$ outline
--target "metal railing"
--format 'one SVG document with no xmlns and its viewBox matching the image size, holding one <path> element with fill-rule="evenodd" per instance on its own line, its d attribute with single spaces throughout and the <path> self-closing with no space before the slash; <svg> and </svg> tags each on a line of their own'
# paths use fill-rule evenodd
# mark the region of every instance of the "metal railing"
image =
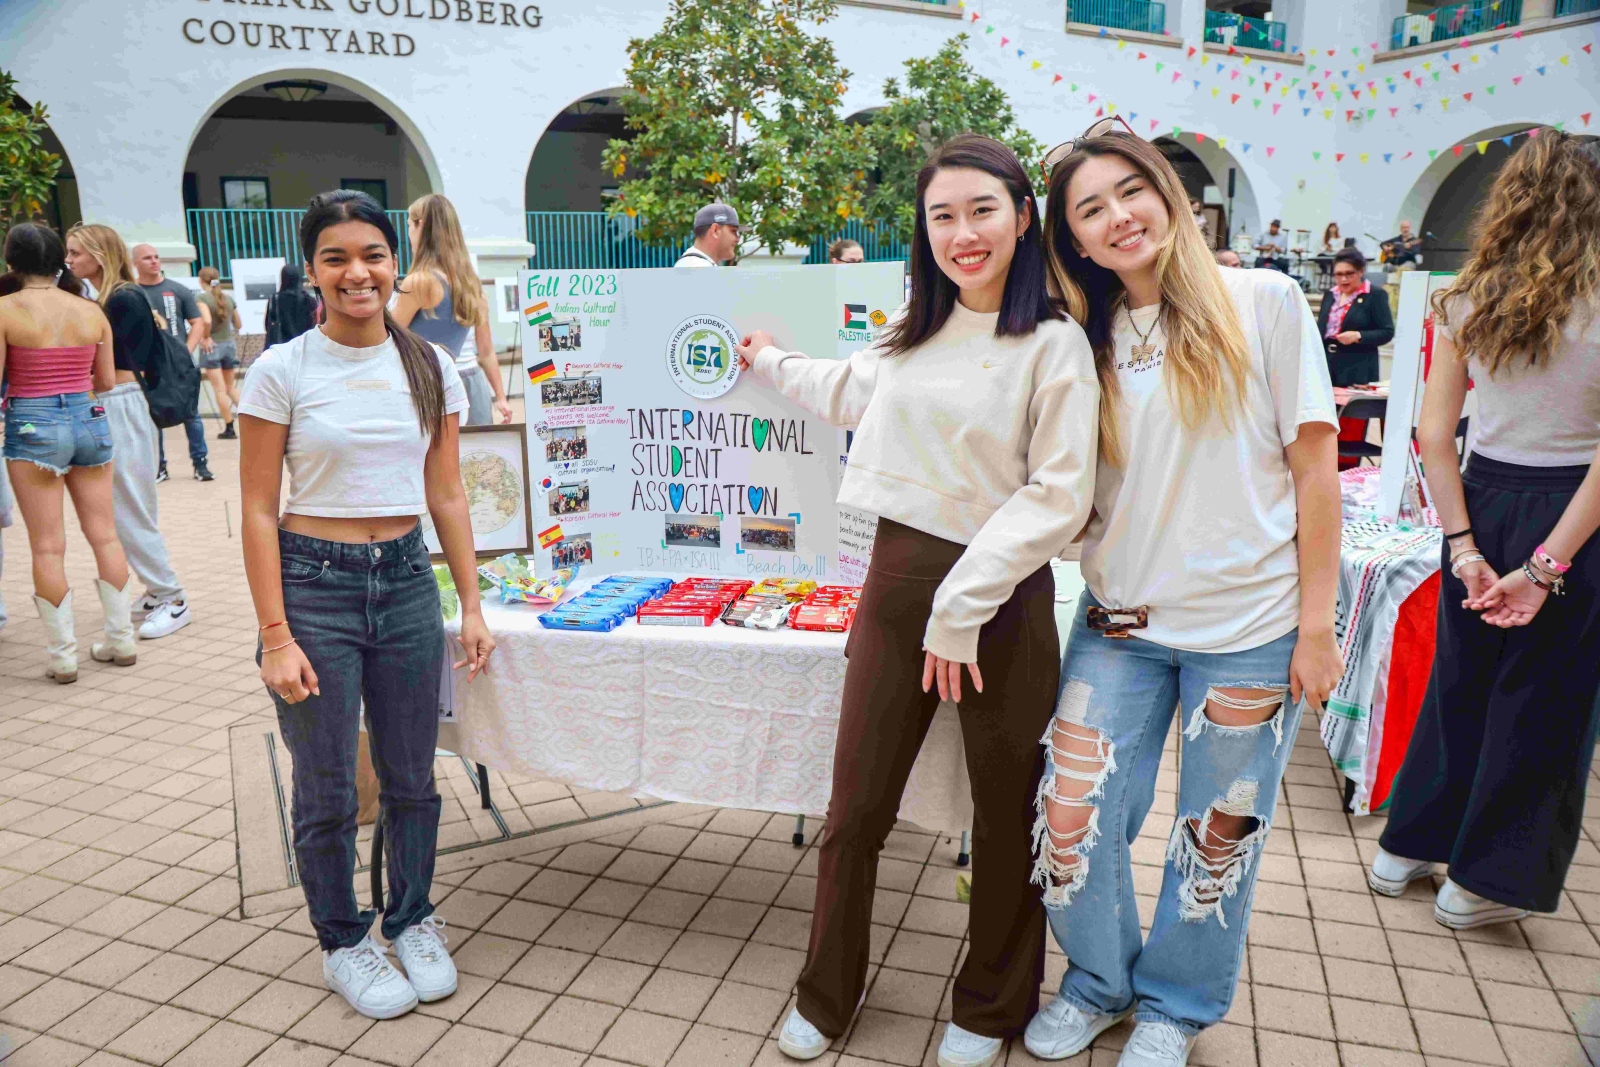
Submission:
<svg viewBox="0 0 1600 1067">
<path fill-rule="evenodd" d="M 1554 12 L 1554 17 L 1560 17 L 1600 11 L 1600 0 L 1557 0 Z"/>
<path fill-rule="evenodd" d="M 256 209 L 192 208 L 185 211 L 188 238 L 198 254 L 191 267 L 194 272 L 206 266 L 216 267 L 224 281 L 231 281 L 231 261 L 238 259 L 283 258 L 286 262 L 297 263 L 302 261 L 297 231 L 305 209 Z M 406 210 L 391 210 L 386 213 L 400 238 L 399 259 L 402 273 L 409 268 L 410 250 L 406 235 Z"/>
<path fill-rule="evenodd" d="M 1154 0 L 1068 0 L 1067 21 L 1119 29 L 1160 34 L 1165 32 L 1165 4 Z"/>
<path fill-rule="evenodd" d="M 1237 47 L 1282 52 L 1287 51 L 1286 36 L 1287 25 L 1281 22 L 1239 15 L 1231 12 L 1209 11 L 1205 13 L 1204 41 Z"/>
<path fill-rule="evenodd" d="M 845 238 L 856 241 L 862 246 L 865 260 L 869 262 L 909 260 L 909 245 L 886 232 L 880 233 L 877 226 L 858 220 L 848 220 L 844 229 L 828 237 L 813 239 L 806 264 L 828 264 L 828 248 L 833 241 Z"/>
<path fill-rule="evenodd" d="M 1523 0 L 1469 0 L 1467 2 L 1439 8 L 1426 14 L 1401 15 L 1392 23 L 1391 50 L 1450 40 L 1520 24 Z M 1593 4 L 1595 0 L 1560 0 L 1562 4 Z"/>
<path fill-rule="evenodd" d="M 645 267 L 671 267 L 688 243 L 687 239 L 661 244 L 646 244 L 637 235 L 638 222 L 623 216 L 611 216 L 602 211 L 528 211 L 526 215 L 527 238 L 535 247 L 535 255 L 530 261 L 530 266 L 543 269 L 621 269 Z"/>
</svg>

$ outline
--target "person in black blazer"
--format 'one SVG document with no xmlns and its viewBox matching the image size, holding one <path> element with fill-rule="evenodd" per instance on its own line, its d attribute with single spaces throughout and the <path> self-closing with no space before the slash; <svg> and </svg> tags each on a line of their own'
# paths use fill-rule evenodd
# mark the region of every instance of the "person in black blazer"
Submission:
<svg viewBox="0 0 1600 1067">
<path fill-rule="evenodd" d="M 1340 250 L 1334 257 L 1333 269 L 1334 287 L 1325 293 L 1318 316 L 1319 333 L 1324 337 L 1333 386 L 1346 386 L 1376 381 L 1380 376 L 1379 347 L 1393 339 L 1395 330 L 1387 295 L 1384 289 L 1370 287 L 1364 280 L 1366 259 L 1358 249 L 1348 247 Z"/>
</svg>

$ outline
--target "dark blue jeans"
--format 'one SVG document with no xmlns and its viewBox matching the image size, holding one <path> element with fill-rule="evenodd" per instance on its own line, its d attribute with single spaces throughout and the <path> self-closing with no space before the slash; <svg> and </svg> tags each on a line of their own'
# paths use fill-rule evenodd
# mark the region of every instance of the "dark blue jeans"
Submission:
<svg viewBox="0 0 1600 1067">
<path fill-rule="evenodd" d="M 380 791 L 390 886 L 381 932 L 391 940 L 432 913 L 430 893 L 441 804 L 433 776 L 444 636 L 438 589 L 419 527 L 395 541 L 346 545 L 279 530 L 283 595 L 287 621 L 317 675 L 321 694 L 291 706 L 274 693 L 281 733 L 293 757 L 292 817 L 295 855 L 313 926 L 325 951 L 356 945 L 368 934 L 376 913 L 359 909 L 354 892 L 358 803 L 356 783 L 358 733 L 363 704 Z"/>
<path fill-rule="evenodd" d="M 193 463 L 198 464 L 205 461 L 208 455 L 208 450 L 205 438 L 203 421 L 196 416 L 185 421 L 184 426 L 188 441 L 190 458 Z M 166 462 L 164 447 L 164 429 L 158 428 L 157 432 L 159 459 L 160 465 L 165 466 Z"/>
</svg>

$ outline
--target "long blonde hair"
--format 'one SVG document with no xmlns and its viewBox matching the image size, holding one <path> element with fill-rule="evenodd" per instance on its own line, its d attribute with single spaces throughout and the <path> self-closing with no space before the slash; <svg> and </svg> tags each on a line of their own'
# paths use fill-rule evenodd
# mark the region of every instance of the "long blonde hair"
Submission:
<svg viewBox="0 0 1600 1067">
<path fill-rule="evenodd" d="M 1140 172 L 1161 197 L 1169 216 L 1169 234 L 1157 254 L 1156 268 L 1161 294 L 1167 384 L 1186 430 L 1197 430 L 1216 414 L 1229 426 L 1235 411 L 1243 407 L 1250 360 L 1249 348 L 1230 294 L 1189 206 L 1184 186 L 1168 160 L 1148 141 L 1119 131 L 1087 139 L 1057 165 L 1051 176 L 1044 224 L 1052 291 L 1065 302 L 1069 315 L 1083 326 L 1093 347 L 1101 392 L 1099 426 L 1100 456 L 1114 466 L 1121 466 L 1125 457 L 1119 423 L 1120 388 L 1115 367 L 1113 324 L 1126 290 L 1116 273 L 1077 253 L 1068 218 L 1067 186 L 1076 170 L 1091 158 L 1112 155 L 1122 158 Z"/>
<path fill-rule="evenodd" d="M 113 292 L 125 285 L 133 285 L 135 281 L 131 266 L 131 259 L 126 245 L 115 230 L 103 224 L 78 223 L 67 232 L 67 239 L 76 241 L 94 258 L 101 268 L 100 282 L 97 288 L 97 302 L 104 308 Z"/>
<path fill-rule="evenodd" d="M 1502 166 L 1473 224 L 1471 252 L 1463 269 L 1449 287 L 1434 294 L 1433 305 L 1438 320 L 1448 326 L 1453 298 L 1462 297 L 1471 307 L 1452 333 L 1461 359 L 1476 355 L 1490 375 L 1520 360 L 1533 368 L 1549 359 L 1575 306 L 1589 305 L 1600 286 L 1600 156 L 1593 147 L 1561 131 L 1547 129 L 1532 138 Z"/>
<path fill-rule="evenodd" d="M 451 202 L 441 194 L 428 194 L 413 202 L 408 209 L 409 218 L 419 224 L 419 234 L 411 265 L 412 275 L 434 270 L 442 275 L 450 286 L 453 302 L 453 316 L 459 325 L 474 326 L 486 304 L 480 280 L 473 269 L 457 214 Z M 433 318 L 435 311 L 424 309 L 423 314 Z"/>
</svg>

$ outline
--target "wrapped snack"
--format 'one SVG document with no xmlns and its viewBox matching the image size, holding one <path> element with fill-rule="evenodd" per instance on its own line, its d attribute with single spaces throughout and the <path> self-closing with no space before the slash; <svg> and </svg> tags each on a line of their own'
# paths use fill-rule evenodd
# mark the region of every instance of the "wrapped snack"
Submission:
<svg viewBox="0 0 1600 1067">
<path fill-rule="evenodd" d="M 753 594 L 781 594 L 797 601 L 817 590 L 817 583 L 809 580 L 770 577 L 764 579 L 749 590 Z"/>
<path fill-rule="evenodd" d="M 638 625 L 710 626 L 718 619 L 723 610 L 722 604 L 702 605 L 675 604 L 660 600 L 649 602 L 638 610 L 637 619 Z"/>
<path fill-rule="evenodd" d="M 556 629 L 590 631 L 610 631 L 621 625 L 625 616 L 614 612 L 574 610 L 572 604 L 545 612 L 539 616 L 541 624 L 547 628 Z"/>
<path fill-rule="evenodd" d="M 754 629 L 775 630 L 782 627 L 794 605 L 786 596 L 772 594 L 748 594 L 734 603 L 723 616 L 724 624 Z"/>
<path fill-rule="evenodd" d="M 539 605 L 555 604 L 564 596 L 568 587 L 578 574 L 579 568 L 575 567 L 560 569 L 547 578 L 536 577 L 527 558 L 516 553 L 510 553 L 479 566 L 477 573 L 499 591 L 503 603 L 524 602 Z"/>
<path fill-rule="evenodd" d="M 796 630 L 811 631 L 844 632 L 849 630 L 855 613 L 854 605 L 811 604 L 807 603 L 795 608 L 789 625 Z"/>
</svg>

